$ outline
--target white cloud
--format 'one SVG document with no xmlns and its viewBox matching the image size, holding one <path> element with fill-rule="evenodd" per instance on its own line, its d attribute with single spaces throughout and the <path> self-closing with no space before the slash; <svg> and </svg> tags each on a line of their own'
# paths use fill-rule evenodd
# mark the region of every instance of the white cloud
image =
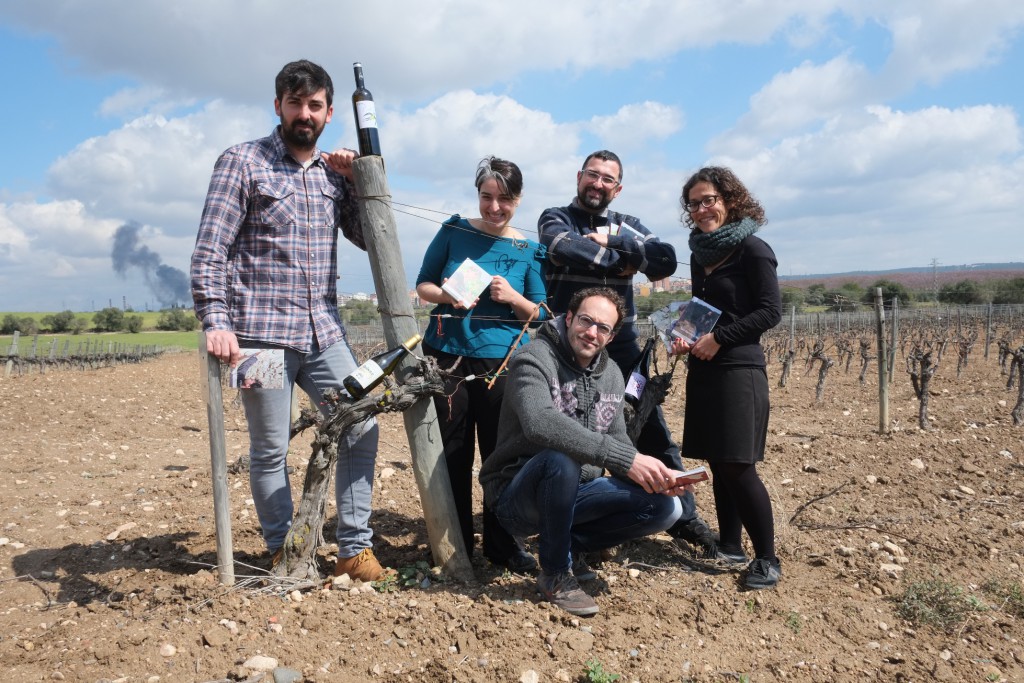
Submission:
<svg viewBox="0 0 1024 683">
<path fill-rule="evenodd" d="M 623 105 L 613 116 L 594 116 L 587 127 L 592 134 L 598 138 L 603 146 L 623 154 L 640 149 L 648 141 L 661 141 L 680 131 L 684 124 L 684 115 L 678 108 L 653 101 L 646 101 L 640 103 Z"/>
<path fill-rule="evenodd" d="M 196 113 L 177 118 L 151 114 L 140 117 L 105 135 L 88 139 L 54 163 L 50 170 L 49 184 L 54 195 L 60 198 L 82 198 L 91 213 L 100 216 L 162 225 L 172 232 L 194 234 L 214 162 L 224 149 L 243 140 L 265 135 L 272 129 L 273 121 L 264 110 L 214 101 Z"/>
</svg>

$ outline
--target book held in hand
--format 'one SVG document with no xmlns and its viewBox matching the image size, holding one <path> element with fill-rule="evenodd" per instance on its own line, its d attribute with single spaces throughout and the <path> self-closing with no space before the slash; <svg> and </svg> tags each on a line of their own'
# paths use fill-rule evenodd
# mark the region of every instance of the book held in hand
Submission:
<svg viewBox="0 0 1024 683">
<path fill-rule="evenodd" d="M 700 466 L 683 472 L 676 479 L 678 485 L 682 486 L 695 484 L 709 479 L 709 475 L 707 469 L 703 466 Z"/>
<path fill-rule="evenodd" d="M 680 338 L 692 344 L 703 335 L 709 333 L 717 322 L 721 314 L 721 310 L 694 296 L 689 302 L 674 302 L 652 314 L 649 318 L 666 346 L 670 350 L 673 339 Z"/>
<path fill-rule="evenodd" d="M 230 387 L 242 389 L 279 389 L 284 387 L 284 349 L 260 349 L 240 347 L 243 358 L 237 365 L 231 368 L 230 375 Z"/>
<path fill-rule="evenodd" d="M 492 281 L 492 276 L 468 257 L 442 285 L 442 290 L 460 302 L 466 308 L 470 307 L 473 303 Z"/>
</svg>

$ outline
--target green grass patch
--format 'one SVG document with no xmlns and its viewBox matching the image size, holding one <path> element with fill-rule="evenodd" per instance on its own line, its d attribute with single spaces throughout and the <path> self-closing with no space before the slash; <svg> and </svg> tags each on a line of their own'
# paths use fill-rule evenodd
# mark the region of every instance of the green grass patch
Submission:
<svg viewBox="0 0 1024 683">
<path fill-rule="evenodd" d="M 56 344 L 56 356 L 61 357 L 66 342 L 69 356 L 84 353 L 87 344 L 89 350 L 95 349 L 98 343 L 101 351 L 106 352 L 113 345 L 122 344 L 132 348 L 138 345 L 145 346 L 155 346 L 165 350 L 176 348 L 187 350 L 198 350 L 198 335 L 197 331 L 181 332 L 144 331 L 135 334 L 123 332 L 119 333 L 45 334 L 38 335 L 38 344 L 35 337 L 20 335 L 18 346 L 18 355 L 24 357 L 28 356 L 35 344 L 37 357 L 49 357 L 51 345 Z M 11 346 L 12 336 L 0 336 L 0 355 L 7 356 Z"/>
<path fill-rule="evenodd" d="M 911 582 L 902 594 L 894 598 L 897 603 L 897 612 L 902 618 L 915 625 L 928 625 L 947 633 L 953 632 L 966 621 L 971 613 L 985 608 L 978 600 L 964 594 L 963 589 L 947 581 L 936 579 Z"/>
</svg>

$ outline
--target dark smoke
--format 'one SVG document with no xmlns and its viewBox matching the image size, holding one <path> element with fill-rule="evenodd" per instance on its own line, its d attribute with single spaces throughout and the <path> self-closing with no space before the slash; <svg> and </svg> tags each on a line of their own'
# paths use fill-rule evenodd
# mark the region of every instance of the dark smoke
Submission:
<svg viewBox="0 0 1024 683">
<path fill-rule="evenodd" d="M 163 308 L 175 306 L 187 305 L 191 303 L 190 285 L 188 277 L 184 272 L 176 268 L 163 264 L 160 256 L 145 246 L 139 244 L 139 232 L 142 226 L 132 221 L 120 226 L 114 235 L 112 257 L 114 270 L 123 278 L 130 267 L 138 267 L 142 272 L 147 285 Z"/>
</svg>

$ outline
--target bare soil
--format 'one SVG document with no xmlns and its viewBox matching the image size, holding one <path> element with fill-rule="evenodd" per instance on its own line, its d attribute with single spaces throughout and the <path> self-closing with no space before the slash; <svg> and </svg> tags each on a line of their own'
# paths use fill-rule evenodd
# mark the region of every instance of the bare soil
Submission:
<svg viewBox="0 0 1024 683">
<path fill-rule="evenodd" d="M 195 354 L 175 354 L 137 365 L 0 378 L 0 492 L 4 501 L 0 548 L 0 664 L 11 681 L 123 682 L 265 680 L 346 681 L 600 681 L 593 662 L 626 681 L 1024 681 L 1021 585 L 1024 554 L 1024 428 L 1014 427 L 1009 416 L 1016 394 L 980 346 L 961 379 L 955 379 L 955 357 L 944 360 L 932 382 L 932 430 L 917 428 L 917 403 L 905 372 L 897 372 L 891 398 L 892 433 L 879 435 L 876 370 L 862 387 L 854 370 L 832 369 L 822 403 L 813 401 L 817 371 L 797 366 L 786 388 L 776 388 L 781 366 L 769 366 L 774 401 L 767 458 L 761 469 L 775 508 L 783 581 L 776 590 L 744 592 L 735 573 L 695 568 L 689 548 L 663 535 L 628 544 L 598 566 L 599 579 L 584 584 L 601 606 L 595 618 L 575 619 L 539 600 L 532 577 L 509 576 L 474 556 L 476 582 L 462 584 L 423 572 L 429 583 L 380 592 L 321 588 L 292 594 L 261 582 L 267 565 L 245 474 L 229 476 L 238 586 L 218 584 L 207 424 Z M 402 419 L 389 415 L 382 420 L 374 507 L 375 551 L 384 563 L 403 570 L 431 560 Z M 923 586 L 947 588 L 954 613 L 946 626 L 905 619 L 901 607 L 928 606 L 930 598 L 910 592 Z M 226 393 L 228 461 L 248 450 L 243 416 Z M 298 498 L 309 453 L 309 434 L 298 436 L 291 455 L 293 491 Z M 674 430 L 681 426 L 681 381 L 676 382 L 665 409 Z M 703 515 L 715 519 L 709 486 L 697 493 Z M 279 670 L 262 674 L 252 657 L 275 658 Z M 325 575 L 333 568 L 332 545 L 320 552 Z M 329 507 L 324 537 L 333 538 L 333 510 Z"/>
</svg>

